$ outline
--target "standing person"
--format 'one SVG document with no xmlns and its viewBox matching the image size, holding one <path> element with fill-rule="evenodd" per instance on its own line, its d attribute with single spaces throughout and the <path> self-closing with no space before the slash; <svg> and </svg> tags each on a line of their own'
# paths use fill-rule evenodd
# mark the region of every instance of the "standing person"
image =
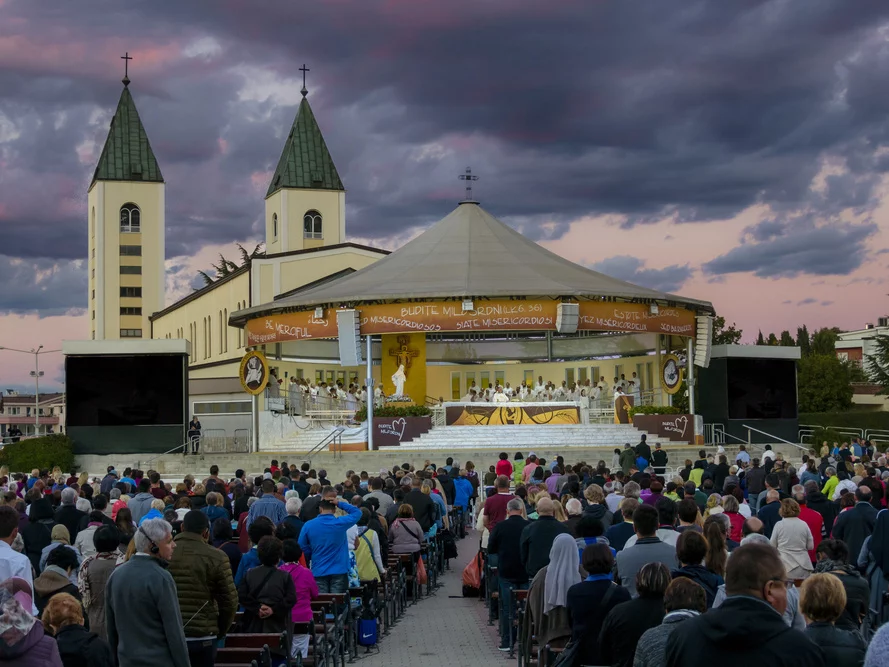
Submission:
<svg viewBox="0 0 889 667">
<path fill-rule="evenodd" d="M 0 665 L 8 665 L 12 667 L 63 667 L 56 641 L 45 630 L 44 626 L 30 611 L 35 608 L 32 599 L 32 589 L 30 583 L 19 577 L 11 577 L 0 582 L 0 661 Z"/>
<path fill-rule="evenodd" d="M 509 490 L 510 484 L 508 476 L 502 475 L 498 475 L 495 484 L 496 493 L 485 499 L 482 511 L 484 517 L 483 522 L 488 531 L 492 532 L 499 523 L 507 518 L 508 510 L 507 511 L 508 503 L 516 497 Z"/>
<path fill-rule="evenodd" d="M 557 536 L 565 534 L 571 537 L 569 529 L 554 518 L 554 502 L 548 497 L 544 497 L 537 501 L 536 506 L 538 517 L 535 521 L 531 522 L 523 529 L 520 542 L 520 554 L 529 578 L 533 578 L 541 568 L 547 565 L 554 542 Z"/>
<path fill-rule="evenodd" d="M 150 493 L 151 484 L 149 479 L 143 478 L 139 484 L 139 492 L 128 501 L 127 506 L 131 512 L 133 522 L 138 526 L 141 520 L 151 509 L 151 503 L 156 498 Z"/>
<path fill-rule="evenodd" d="M 175 582 L 191 667 L 212 667 L 215 661 L 217 641 L 226 635 L 234 620 L 238 604 L 238 594 L 234 586 L 229 559 L 224 552 L 209 545 L 210 527 L 208 516 L 200 510 L 191 510 L 185 515 L 180 533 L 174 538 L 176 549 L 170 561 L 169 572 Z"/>
<path fill-rule="evenodd" d="M 135 555 L 113 572 L 106 585 L 106 619 L 109 643 L 116 652 L 119 667 L 190 667 L 187 644 L 182 624 L 175 582 L 166 568 L 175 548 L 171 525 L 162 519 L 151 519 L 140 525 L 134 537 Z"/>
<path fill-rule="evenodd" d="M 686 531 L 681 534 L 676 547 L 677 555 L 680 565 L 679 569 L 672 571 L 671 575 L 673 579 L 682 578 L 687 578 L 699 585 L 706 595 L 705 602 L 705 610 L 712 607 L 718 590 L 724 583 L 723 577 L 707 569 L 703 564 L 708 552 L 708 542 L 701 534 L 690 531 Z"/>
<path fill-rule="evenodd" d="M 279 524 L 287 518 L 286 504 L 275 497 L 276 486 L 273 480 L 269 479 L 264 479 L 261 486 L 263 495 L 249 507 L 246 525 L 248 529 L 252 523 L 257 517 L 264 516 L 270 519 L 275 526 Z"/>
<path fill-rule="evenodd" d="M 105 591 L 108 580 L 115 568 L 117 559 L 120 555 L 119 547 L 120 539 L 119 531 L 113 526 L 102 526 L 94 532 L 93 539 L 96 553 L 84 560 L 80 567 L 78 581 L 78 587 L 89 624 L 90 630 L 103 639 L 107 639 Z"/>
<path fill-rule="evenodd" d="M 668 454 L 662 449 L 662 445 L 658 442 L 655 446 L 655 450 L 652 454 L 652 463 L 656 474 L 661 475 L 665 474 L 668 461 Z"/>
<path fill-rule="evenodd" d="M 411 490 L 404 495 L 403 503 L 411 506 L 413 510 L 413 515 L 419 524 L 424 534 L 430 530 L 435 523 L 437 514 L 436 504 L 429 494 L 424 494 L 422 490 L 423 480 L 420 479 L 419 475 L 415 475 L 411 481 Z M 394 502 L 388 495 L 390 507 Z M 369 494 L 370 497 L 377 497 L 373 494 Z"/>
<path fill-rule="evenodd" d="M 635 464 L 635 453 L 629 442 L 624 444 L 624 448 L 619 455 L 619 464 L 624 475 L 628 475 L 631 469 Z"/>
<path fill-rule="evenodd" d="M 73 544 L 76 540 L 82 519 L 87 515 L 76 508 L 76 503 L 78 499 L 78 492 L 69 487 L 61 490 L 61 504 L 55 512 L 55 523 L 63 525 L 68 529 L 69 537 L 69 543 Z"/>
<path fill-rule="evenodd" d="M 845 610 L 846 596 L 842 583 L 834 576 L 827 574 L 815 574 L 804 582 L 800 591 L 800 609 L 808 623 L 805 634 L 811 641 L 822 649 L 827 664 L 833 667 L 859 667 L 864 663 L 867 645 L 859 633 L 838 628 L 835 624 Z"/>
<path fill-rule="evenodd" d="M 202 428 L 201 423 L 196 416 L 193 416 L 188 426 L 187 437 L 190 445 L 191 453 L 194 455 L 198 454 Z"/>
<path fill-rule="evenodd" d="M 776 549 L 766 544 L 750 543 L 736 548 L 728 562 L 726 576 L 726 599 L 719 607 L 679 625 L 668 637 L 664 663 L 665 667 L 711 667 L 715 664 L 727 667 L 756 665 L 760 667 L 827 667 L 822 650 L 806 638 L 801 631 L 791 628 L 782 617 L 787 606 L 787 580 L 782 561 Z"/>
<path fill-rule="evenodd" d="M 637 597 L 636 582 L 637 575 L 647 563 L 664 563 L 667 567 L 667 574 L 672 569 L 678 568 L 678 563 L 675 546 L 666 543 L 657 537 L 659 518 L 658 512 L 655 508 L 648 505 L 639 505 L 633 515 L 633 524 L 637 540 L 633 546 L 626 547 L 618 553 L 616 560 L 617 571 L 623 586 L 629 590 L 633 598 Z"/>
<path fill-rule="evenodd" d="M 869 487 L 861 486 L 856 489 L 855 494 L 856 503 L 854 507 L 846 511 L 841 512 L 834 523 L 831 537 L 844 541 L 847 545 L 852 558 L 856 559 L 866 539 L 873 533 L 877 512 L 870 503 L 871 497 L 871 491 Z"/>
<path fill-rule="evenodd" d="M 350 567 L 350 557 L 346 534 L 349 528 L 356 524 L 361 517 L 360 509 L 351 504 L 336 500 L 336 491 L 328 488 L 323 495 L 319 507 L 319 516 L 304 525 L 299 537 L 298 543 L 311 567 L 321 593 L 345 593 L 348 589 L 348 574 Z M 346 512 L 346 516 L 336 517 L 335 512 L 337 508 Z"/>
<path fill-rule="evenodd" d="M 551 645 L 555 647 L 564 646 L 572 634 L 571 622 L 567 606 L 568 591 L 575 584 L 580 583 L 581 579 L 579 572 L 579 556 L 575 541 L 569 534 L 561 534 L 556 537 L 547 556 L 547 563 L 536 573 L 530 585 L 526 608 L 531 617 L 531 623 L 525 623 L 526 634 L 521 640 L 527 645 L 530 640 L 530 632 L 532 627 L 540 646 Z"/>
<path fill-rule="evenodd" d="M 238 587 L 239 600 L 244 609 L 244 616 L 240 624 L 240 631 L 248 633 L 283 633 L 291 621 L 292 608 L 296 602 L 294 583 L 289 572 L 277 569 L 283 554 L 283 543 L 275 537 L 266 535 L 257 546 L 261 565 L 249 571 Z"/>
<path fill-rule="evenodd" d="M 84 625 L 83 609 L 79 601 L 71 595 L 64 593 L 52 597 L 43 614 L 44 623 L 53 631 L 64 667 L 115 667 L 114 653 L 108 643 L 94 632 L 86 629 Z"/>
<path fill-rule="evenodd" d="M 489 556 L 497 556 L 499 587 L 500 651 L 510 651 L 514 640 L 512 619 L 513 613 L 513 590 L 526 590 L 528 586 L 528 576 L 520 556 L 520 543 L 523 530 L 529 523 L 524 517 L 524 503 L 519 499 L 512 496 L 506 505 L 507 516 L 505 520 L 499 521 L 491 531 L 487 547 Z"/>
<path fill-rule="evenodd" d="M 601 662 L 616 667 L 632 667 L 636 648 L 644 632 L 661 624 L 664 618 L 664 597 L 671 580 L 669 569 L 662 563 L 647 563 L 636 575 L 635 588 L 638 592 L 638 598 L 616 605 L 606 616 L 599 634 L 599 641 Z"/>
<path fill-rule="evenodd" d="M 12 545 L 18 536 L 19 514 L 12 506 L 4 505 L 0 507 L 0 582 L 16 578 L 22 580 L 27 584 L 29 601 L 33 599 L 33 583 L 31 562 L 26 556 L 12 549 Z M 36 604 L 32 606 L 27 607 L 27 611 L 32 614 L 37 614 Z"/>
<path fill-rule="evenodd" d="M 647 435 L 643 433 L 640 438 L 640 443 L 635 448 L 635 453 L 637 458 L 640 457 L 646 460 L 646 462 L 650 465 L 652 458 L 651 449 L 647 442 Z"/>
<path fill-rule="evenodd" d="M 509 478 L 513 475 L 513 467 L 509 460 L 509 455 L 505 452 L 501 452 L 499 455 L 498 461 L 495 467 L 495 472 L 497 476 L 503 475 Z"/>
<path fill-rule="evenodd" d="M 629 591 L 613 582 L 612 574 L 614 559 L 608 544 L 596 543 L 585 546 L 581 558 L 583 570 L 587 573 L 587 578 L 568 589 L 567 604 L 572 626 L 572 641 L 580 643 L 575 664 L 593 665 L 602 664 L 599 648 L 598 638 L 605 618 L 615 606 L 631 599 Z"/>
<path fill-rule="evenodd" d="M 684 578 L 674 579 L 667 588 L 664 597 L 664 609 L 666 614 L 661 625 L 646 630 L 642 635 L 636 648 L 633 667 L 661 667 L 664 663 L 666 645 L 670 634 L 674 631 L 678 624 L 702 614 L 707 610 L 707 601 L 705 593 L 701 586 L 689 579 Z"/>
<path fill-rule="evenodd" d="M 301 565 L 299 561 L 303 553 L 295 539 L 288 539 L 283 542 L 283 554 L 282 559 L 284 564 L 280 566 L 281 570 L 289 574 L 293 582 L 296 599 L 291 615 L 291 623 L 310 623 L 313 619 L 313 612 L 311 606 L 311 601 L 317 599 L 319 595 L 318 586 L 310 570 Z M 294 635 L 291 644 L 291 657 L 296 658 L 298 653 L 302 658 L 307 657 L 310 639 L 309 635 Z"/>
<path fill-rule="evenodd" d="M 883 600 L 883 593 L 889 586 L 889 511 L 884 510 L 878 513 L 873 534 L 867 538 L 858 557 L 850 554 L 854 563 L 858 565 L 858 569 L 864 572 L 870 584 L 870 607 L 876 611 L 880 622 L 885 624 L 889 611 Z"/>
<path fill-rule="evenodd" d="M 765 469 L 760 466 L 760 461 L 757 457 L 752 460 L 752 467 L 746 470 L 744 477 L 746 483 L 748 494 L 748 503 L 750 506 L 751 512 L 755 514 L 759 508 L 759 494 L 765 490 L 765 480 L 766 474 Z"/>
</svg>

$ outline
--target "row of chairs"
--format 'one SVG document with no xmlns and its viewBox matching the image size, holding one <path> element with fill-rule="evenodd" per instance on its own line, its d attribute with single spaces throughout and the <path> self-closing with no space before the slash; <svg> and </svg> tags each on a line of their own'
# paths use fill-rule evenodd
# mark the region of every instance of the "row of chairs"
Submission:
<svg viewBox="0 0 889 667">
<path fill-rule="evenodd" d="M 362 645 L 359 639 L 359 620 L 370 617 L 377 621 L 378 636 L 387 636 L 409 606 L 430 595 L 439 587 L 439 578 L 449 566 L 443 548 L 444 537 L 440 534 L 423 543 L 420 556 L 423 560 L 427 577 L 424 585 L 420 583 L 418 563 L 412 554 L 389 554 L 386 570 L 379 581 L 362 581 L 360 586 L 341 594 L 322 594 L 311 603 L 313 618 L 311 622 L 293 624 L 292 631 L 279 634 L 235 632 L 241 615 L 237 616 L 230 633 L 226 636 L 225 647 L 217 650 L 216 667 L 270 667 L 284 657 L 287 667 L 343 667 L 357 658 Z M 291 636 L 307 635 L 309 639 L 307 657 L 290 658 Z M 372 650 L 368 645 L 364 652 Z"/>
</svg>

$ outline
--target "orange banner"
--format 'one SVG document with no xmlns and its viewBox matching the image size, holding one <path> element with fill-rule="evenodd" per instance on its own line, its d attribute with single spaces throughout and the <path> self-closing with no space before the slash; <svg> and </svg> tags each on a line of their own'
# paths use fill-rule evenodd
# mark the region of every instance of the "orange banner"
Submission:
<svg viewBox="0 0 889 667">
<path fill-rule="evenodd" d="M 650 305 L 644 304 L 593 302 L 580 302 L 578 330 L 638 332 L 659 333 L 681 336 L 694 336 L 696 328 L 695 312 L 683 308 L 660 306 L 656 315 L 650 313 Z"/>
<path fill-rule="evenodd" d="M 365 305 L 360 307 L 360 334 L 378 334 L 424 332 L 493 331 L 544 331 L 556 329 L 557 302 L 552 300 L 493 300 L 475 302 L 474 310 L 464 311 L 460 301 Z M 651 315 L 649 305 L 620 303 L 580 302 L 578 330 L 666 333 L 681 336 L 693 336 L 695 332 L 695 313 L 683 308 L 660 307 L 658 315 Z M 327 309 L 323 318 L 315 318 L 314 310 L 268 316 L 248 321 L 246 328 L 248 346 L 298 340 L 337 337 L 335 309 Z"/>
</svg>

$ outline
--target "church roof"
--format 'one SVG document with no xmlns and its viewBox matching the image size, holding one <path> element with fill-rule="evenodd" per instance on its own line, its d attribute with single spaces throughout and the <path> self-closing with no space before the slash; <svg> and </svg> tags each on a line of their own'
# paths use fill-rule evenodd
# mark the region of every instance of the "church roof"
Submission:
<svg viewBox="0 0 889 667">
<path fill-rule="evenodd" d="M 414 239 L 389 255 L 358 271 L 333 282 L 266 305 L 238 312 L 238 318 L 312 305 L 395 299 L 528 296 L 575 297 L 609 297 L 628 300 L 639 299 L 673 302 L 712 312 L 711 303 L 682 297 L 635 285 L 586 268 L 545 249 L 491 215 L 475 202 L 463 202 L 455 210 Z"/>
<path fill-rule="evenodd" d="M 163 182 L 163 178 L 129 89 L 125 84 L 116 110 L 111 122 L 109 132 L 95 171 L 92 182 L 99 180 L 153 182 Z"/>
<path fill-rule="evenodd" d="M 266 195 L 267 198 L 282 188 L 322 189 L 327 190 L 345 190 L 308 101 L 304 95 L 300 103 L 297 113 Z"/>
</svg>

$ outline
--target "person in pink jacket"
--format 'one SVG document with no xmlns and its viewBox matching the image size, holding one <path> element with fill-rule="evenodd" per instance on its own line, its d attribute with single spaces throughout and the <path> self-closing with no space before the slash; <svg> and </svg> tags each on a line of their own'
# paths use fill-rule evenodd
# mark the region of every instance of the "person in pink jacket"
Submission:
<svg viewBox="0 0 889 667">
<path fill-rule="evenodd" d="M 292 623 L 306 623 L 314 620 L 310 602 L 320 597 L 317 584 L 311 571 L 299 563 L 303 553 L 296 540 L 289 539 L 284 541 L 283 555 L 282 559 L 285 563 L 278 568 L 289 573 L 293 582 L 296 593 L 296 601 L 292 609 Z M 299 653 L 303 658 L 307 657 L 309 642 L 309 635 L 293 635 L 291 650 L 291 657 L 296 658 Z"/>
</svg>

